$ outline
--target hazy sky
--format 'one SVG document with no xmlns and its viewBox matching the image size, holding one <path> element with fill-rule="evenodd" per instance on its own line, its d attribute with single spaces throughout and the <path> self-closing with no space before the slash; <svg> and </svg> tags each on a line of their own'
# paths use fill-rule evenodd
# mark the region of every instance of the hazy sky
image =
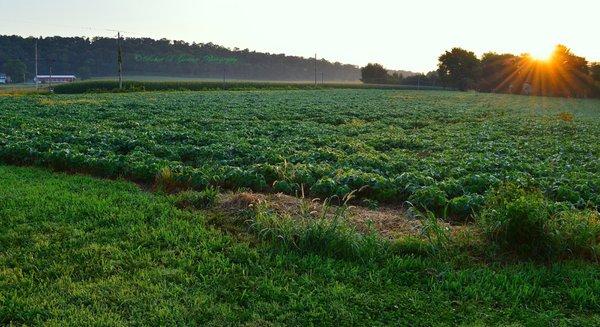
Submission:
<svg viewBox="0 0 600 327">
<path fill-rule="evenodd" d="M 564 43 L 576 53 L 594 61 L 600 61 L 600 23 L 598 19 L 600 0 L 507 0 L 501 1 L 451 0 L 371 1 L 315 0 L 292 1 L 280 0 L 143 0 L 0 0 L 0 34 L 81 36 L 110 36 L 116 34 L 102 29 L 125 30 L 125 36 L 164 38 L 206 43 L 211 42 L 229 47 L 248 48 L 252 50 L 306 56 L 318 55 L 332 61 L 362 65 L 371 62 L 379 62 L 391 69 L 426 71 L 435 69 L 438 57 L 444 50 L 457 46 L 473 50 L 479 55 L 489 50 L 517 53 L 530 52 L 539 57 L 550 51 L 555 44 Z"/>
</svg>

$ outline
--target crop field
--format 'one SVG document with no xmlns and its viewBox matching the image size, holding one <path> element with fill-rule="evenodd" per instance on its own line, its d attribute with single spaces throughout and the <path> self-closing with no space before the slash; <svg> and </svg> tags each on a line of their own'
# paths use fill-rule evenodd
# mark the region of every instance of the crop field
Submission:
<svg viewBox="0 0 600 327">
<path fill-rule="evenodd" d="M 600 324 L 600 213 L 600 101 L 452 92 L 361 89 L 295 90 L 109 93 L 68 95 L 12 93 L 0 94 L 0 325 L 344 325 L 593 325 Z"/>
<path fill-rule="evenodd" d="M 235 92 L 222 91 L 200 92 L 17 96 L 0 97 L 0 160 L 7 163 L 44 166 L 59 170 L 89 173 L 97 176 L 122 177 L 142 182 L 153 183 L 158 173 L 167 166 L 174 180 L 182 186 L 201 189 L 210 184 L 228 189 L 247 188 L 257 191 L 281 192 L 322 198 L 356 191 L 357 198 L 380 202 L 402 203 L 406 201 L 431 211 L 461 218 L 467 217 L 480 208 L 490 190 L 507 181 L 524 188 L 539 188 L 551 201 L 575 208 L 599 208 L 600 197 L 600 101 L 449 92 L 425 92 L 386 90 L 340 90 L 253 91 Z"/>
</svg>

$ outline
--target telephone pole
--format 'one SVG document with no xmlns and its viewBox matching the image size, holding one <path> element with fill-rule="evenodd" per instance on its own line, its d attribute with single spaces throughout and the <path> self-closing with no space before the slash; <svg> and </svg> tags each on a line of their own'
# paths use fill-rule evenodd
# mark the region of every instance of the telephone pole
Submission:
<svg viewBox="0 0 600 327">
<path fill-rule="evenodd" d="M 315 88 L 317 85 L 317 53 L 315 53 L 314 62 L 314 68 Z"/>
<path fill-rule="evenodd" d="M 36 85 L 36 89 L 37 91 L 39 86 L 38 81 L 38 40 L 36 37 L 35 44 L 35 75 L 34 82 Z"/>
<path fill-rule="evenodd" d="M 49 72 L 49 91 L 52 92 L 52 68 L 53 60 L 50 61 Z"/>
<path fill-rule="evenodd" d="M 118 74 L 119 90 L 122 90 L 123 86 L 122 75 L 122 51 L 121 36 L 119 31 L 118 33 L 118 59 L 117 57 L 118 63 Z"/>
</svg>

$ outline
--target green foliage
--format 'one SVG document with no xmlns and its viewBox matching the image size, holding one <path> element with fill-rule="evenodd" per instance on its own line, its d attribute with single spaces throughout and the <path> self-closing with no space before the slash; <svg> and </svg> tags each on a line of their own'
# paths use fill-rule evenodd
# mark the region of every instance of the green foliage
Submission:
<svg viewBox="0 0 600 327">
<path fill-rule="evenodd" d="M 246 49 L 231 49 L 211 43 L 199 44 L 173 40 L 128 37 L 122 40 L 125 71 L 129 74 L 141 74 L 165 76 L 179 76 L 211 78 L 221 80 L 224 76 L 228 79 L 249 80 L 270 80 L 305 81 L 314 79 L 314 59 L 257 52 Z M 90 38 L 74 37 L 65 37 L 25 38 L 17 36 L 0 35 L 0 63 L 13 58 L 26 57 L 32 59 L 34 45 L 37 40 L 41 58 L 47 59 L 39 61 L 39 72 L 48 72 L 51 63 L 55 72 L 61 72 L 67 74 L 84 73 L 93 76 L 115 76 L 115 66 L 116 42 L 115 38 L 99 37 Z M 353 65 L 336 63 L 322 59 L 318 61 L 319 69 L 327 80 L 346 81 L 355 81 L 359 79 L 359 69 Z M 27 60 L 28 71 L 34 71 L 34 60 Z"/>
<path fill-rule="evenodd" d="M 21 83 L 25 82 L 25 80 L 27 73 L 27 68 L 25 64 L 21 61 L 17 59 L 9 59 L 4 63 L 3 67 L 3 72 L 9 76 L 14 83 Z"/>
<path fill-rule="evenodd" d="M 394 81 L 392 76 L 388 72 L 382 65 L 378 64 L 369 63 L 364 67 L 361 68 L 361 80 L 363 83 L 382 84 L 393 83 Z"/>
<path fill-rule="evenodd" d="M 446 85 L 463 91 L 474 87 L 479 77 L 480 71 L 480 62 L 473 52 L 458 48 L 454 48 L 450 51 L 447 51 L 439 57 L 438 73 L 442 82 Z"/>
<path fill-rule="evenodd" d="M 468 217 L 474 213 L 479 212 L 480 208 L 484 205 L 485 201 L 484 196 L 477 194 L 472 194 L 468 195 L 464 195 L 451 199 L 448 204 L 448 214 L 454 217 Z"/>
<path fill-rule="evenodd" d="M 558 262 L 549 266 L 526 263 L 487 265 L 479 260 L 454 260 L 451 251 L 442 256 L 431 256 L 429 247 L 414 239 L 403 240 L 389 246 L 378 239 L 353 233 L 342 222 L 307 222 L 307 229 L 292 226 L 278 227 L 280 217 L 265 215 L 262 226 L 276 226 L 275 231 L 263 239 L 274 241 L 246 243 L 241 235 L 233 235 L 205 226 L 207 218 L 203 212 L 176 209 L 168 196 L 146 193 L 134 184 L 75 175 L 55 174 L 37 169 L 0 166 L 0 324 L 5 325 L 161 325 L 455 325 L 571 325 L 598 325 L 600 274 L 597 265 L 574 261 Z M 565 217 L 574 232 L 598 217 Z M 286 246 L 278 235 L 288 236 Z M 281 233 L 287 227 L 295 233 Z"/>
<path fill-rule="evenodd" d="M 311 83 L 267 82 L 248 82 L 230 81 L 225 83 L 213 81 L 123 81 L 123 90 L 120 90 L 118 82 L 107 80 L 98 80 L 96 81 L 87 81 L 63 84 L 57 85 L 54 89 L 54 93 L 64 94 L 100 93 L 119 92 L 184 91 L 204 91 L 227 90 L 233 91 L 252 90 L 300 90 L 323 89 L 357 89 L 386 88 L 404 90 L 417 89 L 417 86 L 405 85 L 390 85 L 386 86 L 351 84 L 341 84 L 329 83 L 316 86 Z M 445 88 L 430 86 L 422 86 L 418 88 L 424 90 L 442 90 Z"/>
<path fill-rule="evenodd" d="M 598 100 L 537 99 L 502 95 L 449 92 L 411 92 L 407 91 L 331 89 L 321 90 L 214 92 L 159 92 L 116 94 L 9 96 L 0 97 L 0 161 L 22 165 L 34 165 L 104 177 L 130 179 L 174 192 L 189 189 L 201 190 L 210 185 L 226 189 L 248 188 L 254 190 L 324 198 L 335 196 L 341 198 L 352 190 L 360 200 L 369 199 L 382 204 L 412 202 L 420 208 L 442 213 L 455 220 L 465 220 L 480 209 L 483 198 L 502 181 L 542 191 L 550 203 L 563 202 L 577 209 L 600 208 L 600 133 Z M 556 118 L 565 111 L 576 117 L 570 124 Z M 169 166 L 171 177 L 162 179 L 160 171 Z"/>
<path fill-rule="evenodd" d="M 562 211 L 557 214 L 549 223 L 548 227 L 553 238 L 556 252 L 565 257 L 578 257 L 587 258 L 592 260 L 599 261 L 600 257 L 600 214 L 596 211 Z"/>
<path fill-rule="evenodd" d="M 598 255 L 600 235 L 600 220 L 597 211 L 577 211 L 566 209 L 560 206 L 550 205 L 541 192 L 537 191 L 527 191 L 509 184 L 501 187 L 489 198 L 484 209 L 477 218 L 477 223 L 491 244 L 504 252 L 513 253 L 530 258 L 575 257 L 598 259 Z"/>
<path fill-rule="evenodd" d="M 546 202 L 541 192 L 528 192 L 511 185 L 501 187 L 491 196 L 486 206 L 477 219 L 478 224 L 490 242 L 504 251 L 511 251 L 523 255 L 544 257 L 551 254 L 552 241 L 548 228 L 548 223 L 550 219 L 550 213 Z"/>
<path fill-rule="evenodd" d="M 217 188 L 209 187 L 201 191 L 188 190 L 178 193 L 173 196 L 176 203 L 178 207 L 182 208 L 186 208 L 201 209 L 212 207 L 216 202 L 217 197 L 219 193 Z"/>
<path fill-rule="evenodd" d="M 430 210 L 434 212 L 442 212 L 446 205 L 448 201 L 445 192 L 440 189 L 436 186 L 430 186 L 417 189 L 416 192 L 409 197 L 408 201 L 422 209 Z"/>
</svg>

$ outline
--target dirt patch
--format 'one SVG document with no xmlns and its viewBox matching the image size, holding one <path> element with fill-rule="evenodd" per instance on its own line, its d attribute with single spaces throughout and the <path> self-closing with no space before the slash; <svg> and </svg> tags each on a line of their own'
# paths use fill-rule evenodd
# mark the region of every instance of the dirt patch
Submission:
<svg viewBox="0 0 600 327">
<path fill-rule="evenodd" d="M 218 208 L 224 211 L 233 213 L 251 209 L 260 204 L 265 206 L 281 215 L 287 215 L 293 218 L 331 218 L 335 216 L 336 212 L 340 213 L 341 207 L 332 205 L 325 205 L 320 201 L 299 198 L 283 194 L 265 194 L 245 192 L 241 193 L 222 193 L 218 202 Z M 420 220 L 409 215 L 403 206 L 386 206 L 375 209 L 371 209 L 363 207 L 350 206 L 344 212 L 343 217 L 356 227 L 359 232 L 367 233 L 373 229 L 386 238 L 396 238 L 404 236 L 420 236 L 422 231 L 422 224 Z M 461 227 L 444 224 L 453 231 Z"/>
<path fill-rule="evenodd" d="M 219 207 L 227 212 L 237 212 L 246 210 L 252 208 L 260 203 L 265 201 L 265 195 L 246 192 L 240 193 L 229 193 L 221 195 L 219 201 Z"/>
</svg>

